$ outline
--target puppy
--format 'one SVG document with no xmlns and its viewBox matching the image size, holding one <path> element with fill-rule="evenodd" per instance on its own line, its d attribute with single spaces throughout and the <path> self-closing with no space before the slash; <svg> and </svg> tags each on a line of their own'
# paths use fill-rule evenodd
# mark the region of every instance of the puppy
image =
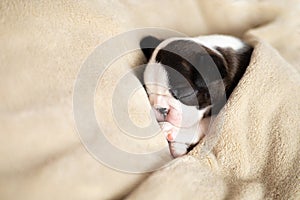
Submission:
<svg viewBox="0 0 300 200">
<path fill-rule="evenodd" d="M 253 48 L 237 38 L 229 36 L 217 35 L 208 36 L 179 38 L 170 38 L 165 40 L 161 40 L 151 36 L 143 38 L 140 42 L 140 46 L 147 60 L 147 65 L 144 72 L 144 85 L 157 120 L 159 123 L 166 138 L 169 143 L 170 151 L 173 157 L 178 157 L 186 154 L 206 133 L 212 116 L 216 115 L 226 102 L 226 97 L 229 97 L 243 75 L 246 69 L 249 64 Z"/>
</svg>

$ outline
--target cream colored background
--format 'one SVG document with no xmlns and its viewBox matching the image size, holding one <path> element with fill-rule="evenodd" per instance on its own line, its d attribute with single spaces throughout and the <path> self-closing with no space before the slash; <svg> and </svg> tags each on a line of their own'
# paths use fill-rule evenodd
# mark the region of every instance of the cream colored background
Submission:
<svg viewBox="0 0 300 200">
<path fill-rule="evenodd" d="M 168 0 L 156 1 L 118 0 L 110 1 L 106 0 L 78 1 L 74 0 L 42 1 L 33 1 L 1 0 L 0 5 L 0 140 L 0 199 L 105 199 L 122 197 L 135 188 L 147 175 L 121 173 L 104 166 L 95 160 L 84 148 L 77 135 L 72 111 L 72 93 L 74 84 L 81 65 L 97 45 L 115 35 L 134 28 L 153 27 L 161 27 L 173 29 L 192 36 L 215 33 L 225 33 L 242 36 L 245 31 L 252 29 L 251 33 L 265 40 L 278 50 L 283 57 L 299 71 L 300 67 L 300 44 L 299 33 L 300 19 L 299 15 L 300 11 L 299 1 L 294 0 L 286 1 L 236 1 L 230 0 L 220 1 L 214 0 L 208 1 L 202 0 L 172 1 Z M 120 74 L 141 61 L 141 54 L 136 54 L 120 60 L 105 77 L 110 84 L 117 80 Z M 141 93 L 140 109 L 141 115 L 149 116 L 143 108 L 148 105 L 145 94 Z M 120 133 L 113 124 L 108 123 L 107 129 L 112 130 L 111 136 Z M 157 143 L 153 142 L 149 149 L 165 144 L 163 138 L 157 138 Z M 109 91 L 109 87 L 104 84 L 102 89 Z M 97 106 L 105 106 L 104 101 Z M 138 142 L 135 147 L 142 147 Z M 125 140 L 118 143 L 123 145 Z"/>
</svg>

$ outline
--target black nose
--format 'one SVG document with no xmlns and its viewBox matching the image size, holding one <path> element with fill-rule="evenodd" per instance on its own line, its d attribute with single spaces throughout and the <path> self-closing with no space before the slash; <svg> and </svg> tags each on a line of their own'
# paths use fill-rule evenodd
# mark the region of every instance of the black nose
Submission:
<svg viewBox="0 0 300 200">
<path fill-rule="evenodd" d="M 168 112 L 167 108 L 158 108 L 157 110 L 164 116 L 166 116 Z"/>
</svg>

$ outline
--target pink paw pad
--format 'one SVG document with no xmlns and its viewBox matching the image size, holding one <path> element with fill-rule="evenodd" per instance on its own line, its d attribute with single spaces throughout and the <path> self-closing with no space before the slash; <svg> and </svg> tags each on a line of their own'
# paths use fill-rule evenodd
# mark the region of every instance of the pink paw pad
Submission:
<svg viewBox="0 0 300 200">
<path fill-rule="evenodd" d="M 173 138 L 174 139 L 172 135 L 172 131 L 168 131 L 167 136 L 167 140 L 171 142 L 172 140 L 173 142 Z"/>
</svg>

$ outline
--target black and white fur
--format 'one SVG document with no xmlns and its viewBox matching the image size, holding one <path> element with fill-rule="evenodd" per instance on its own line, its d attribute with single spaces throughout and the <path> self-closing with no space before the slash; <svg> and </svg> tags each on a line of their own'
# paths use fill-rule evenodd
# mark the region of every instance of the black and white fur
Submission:
<svg viewBox="0 0 300 200">
<path fill-rule="evenodd" d="M 217 35 L 210 35 L 210 36 L 176 38 L 170 38 L 165 40 L 161 40 L 151 36 L 146 37 L 141 40 L 140 45 L 144 54 L 147 59 L 147 65 L 144 72 L 144 82 L 147 93 L 157 119 L 169 143 L 171 154 L 176 157 L 186 154 L 205 134 L 212 115 L 218 113 L 225 103 L 222 99 L 229 97 L 243 75 L 249 64 L 253 48 L 248 45 L 239 39 L 231 36 Z"/>
</svg>

